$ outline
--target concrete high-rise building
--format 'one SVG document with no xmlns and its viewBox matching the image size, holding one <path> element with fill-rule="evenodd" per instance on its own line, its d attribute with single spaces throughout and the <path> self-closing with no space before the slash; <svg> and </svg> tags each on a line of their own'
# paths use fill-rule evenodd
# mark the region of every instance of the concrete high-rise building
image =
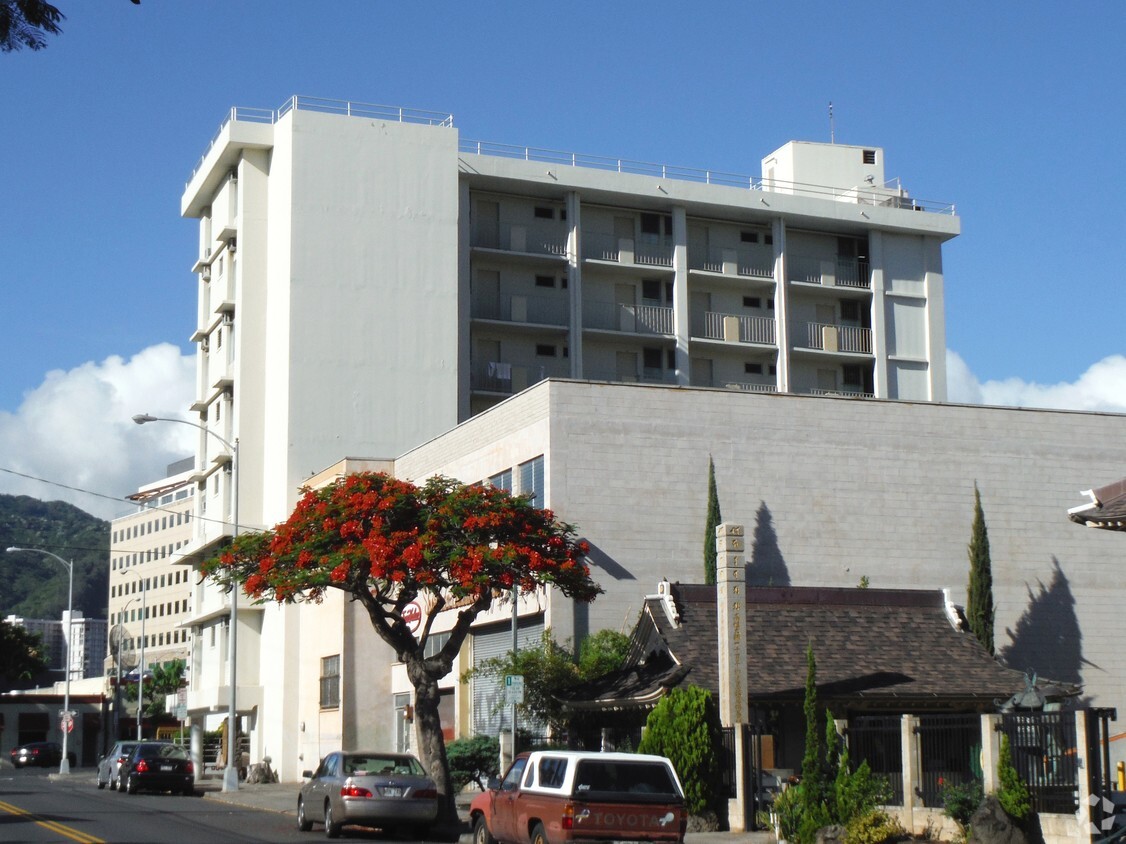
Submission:
<svg viewBox="0 0 1126 844">
<path fill-rule="evenodd" d="M 39 636 L 50 670 L 56 673 L 60 681 L 66 679 L 67 657 L 67 630 L 69 621 L 72 646 L 70 650 L 70 679 L 74 681 L 102 675 L 102 660 L 106 646 L 107 620 L 85 618 L 81 611 L 75 610 L 72 615 L 65 609 L 60 620 L 26 618 L 10 614 L 4 621 L 9 624 L 22 627 L 28 632 Z"/>
<path fill-rule="evenodd" d="M 169 466 L 165 477 L 142 487 L 128 498 L 137 504 L 136 511 L 116 519 L 111 524 L 110 574 L 108 603 L 110 629 L 118 628 L 124 667 L 127 671 L 138 663 L 143 645 L 146 666 L 181 658 L 187 665 L 190 655 L 190 630 L 181 624 L 189 617 L 193 584 L 190 568 L 180 564 L 184 547 L 192 540 L 196 486 L 192 482 L 195 458 L 187 458 Z M 118 644 L 112 636 L 103 643 L 104 671 L 110 674 L 116 670 L 114 647 Z"/>
<path fill-rule="evenodd" d="M 191 539 L 182 551 L 187 561 L 208 557 L 235 528 L 231 443 L 239 445 L 238 521 L 242 530 L 270 526 L 288 515 L 306 479 L 348 454 L 392 457 L 438 436 L 543 379 L 558 378 L 763 392 L 943 401 L 946 394 L 941 245 L 960 231 L 953 207 L 912 198 L 900 184 L 886 182 L 882 148 L 791 142 L 761 160 L 761 175 L 745 176 L 477 142 L 460 138 L 450 115 L 296 97 L 278 110 L 232 109 L 184 187 L 182 213 L 199 221 L 196 397 L 191 409 L 200 425 Z M 298 717 L 295 695 L 270 695 L 266 689 L 293 689 L 300 673 L 294 650 L 303 631 L 295 608 L 250 606 L 243 601 L 238 627 L 238 708 L 251 732 L 252 757 L 276 748 Z M 228 594 L 206 586 L 192 593 L 193 652 L 189 708 L 197 726 L 222 719 L 228 697 Z"/>
</svg>

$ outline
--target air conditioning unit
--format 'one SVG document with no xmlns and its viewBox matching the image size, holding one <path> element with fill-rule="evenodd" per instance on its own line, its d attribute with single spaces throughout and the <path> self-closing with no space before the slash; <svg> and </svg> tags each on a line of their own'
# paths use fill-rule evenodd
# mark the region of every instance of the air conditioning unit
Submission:
<svg viewBox="0 0 1126 844">
<path fill-rule="evenodd" d="M 210 281 L 211 277 L 211 270 L 210 266 L 205 266 L 201 272 L 201 276 L 203 281 Z"/>
<path fill-rule="evenodd" d="M 232 237 L 228 242 L 228 251 L 232 254 L 236 252 L 237 246 L 237 239 Z"/>
</svg>

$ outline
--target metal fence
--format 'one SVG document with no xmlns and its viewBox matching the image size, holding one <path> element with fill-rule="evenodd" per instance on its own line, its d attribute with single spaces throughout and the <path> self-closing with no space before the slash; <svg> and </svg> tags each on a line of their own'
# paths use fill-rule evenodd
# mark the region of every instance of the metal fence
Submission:
<svg viewBox="0 0 1126 844">
<path fill-rule="evenodd" d="M 903 805 L 902 744 L 901 716 L 857 716 L 851 719 L 847 728 L 850 767 L 855 771 L 865 760 L 872 772 L 887 779 L 892 792 L 890 803 L 894 805 Z"/>
<path fill-rule="evenodd" d="M 945 788 L 982 780 L 981 757 L 982 741 L 980 716 L 975 714 L 921 715 L 915 730 L 920 768 L 920 780 L 917 789 L 925 807 L 941 808 L 944 804 L 943 793 Z"/>
<path fill-rule="evenodd" d="M 1031 712 L 1007 714 L 1002 717 L 1001 730 L 1008 738 L 1014 766 L 1028 787 L 1033 808 L 1036 812 L 1059 813 L 1073 813 L 1078 810 L 1079 770 L 1075 712 Z"/>
</svg>

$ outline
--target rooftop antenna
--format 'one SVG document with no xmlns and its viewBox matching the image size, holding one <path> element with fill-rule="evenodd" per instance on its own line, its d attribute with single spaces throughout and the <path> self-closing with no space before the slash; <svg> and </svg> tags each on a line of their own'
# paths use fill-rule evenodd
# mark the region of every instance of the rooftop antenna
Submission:
<svg viewBox="0 0 1126 844">
<path fill-rule="evenodd" d="M 830 143 L 835 145 L 835 135 L 833 111 L 833 102 L 829 100 L 828 109 L 830 132 Z"/>
</svg>

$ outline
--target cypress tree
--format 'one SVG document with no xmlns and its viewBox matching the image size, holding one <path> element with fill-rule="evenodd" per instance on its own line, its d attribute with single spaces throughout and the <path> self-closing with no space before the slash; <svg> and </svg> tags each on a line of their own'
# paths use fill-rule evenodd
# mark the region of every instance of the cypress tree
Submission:
<svg viewBox="0 0 1126 844">
<path fill-rule="evenodd" d="M 970 566 L 967 593 L 967 614 L 970 630 L 990 654 L 994 655 L 994 619 L 995 611 L 992 590 L 992 571 L 988 535 L 979 491 L 975 481 L 974 489 L 975 503 L 971 540 L 968 546 L 968 553 Z"/>
<path fill-rule="evenodd" d="M 709 454 L 707 513 L 704 544 L 704 575 L 706 584 L 716 584 L 717 555 L 716 536 L 716 529 L 722 520 L 718 498 L 713 459 Z"/>
</svg>

